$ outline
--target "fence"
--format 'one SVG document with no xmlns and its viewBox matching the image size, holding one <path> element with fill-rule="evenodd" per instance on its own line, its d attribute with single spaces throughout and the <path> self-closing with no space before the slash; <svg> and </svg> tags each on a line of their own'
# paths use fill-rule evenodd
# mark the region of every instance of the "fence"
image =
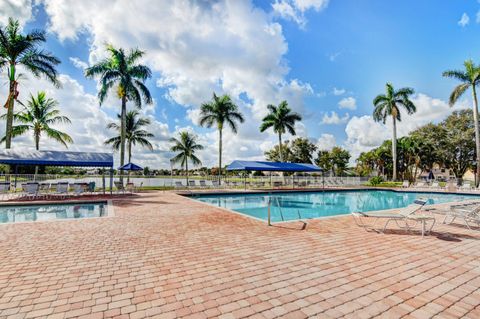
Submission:
<svg viewBox="0 0 480 319">
<path fill-rule="evenodd" d="M 368 178 L 356 177 L 334 177 L 310 176 L 254 176 L 250 177 L 234 176 L 223 176 L 219 179 L 219 175 L 197 176 L 189 176 L 187 181 L 187 176 L 162 176 L 114 175 L 113 179 L 114 183 L 119 181 L 123 178 L 124 183 L 129 182 L 134 183 L 136 187 L 143 188 L 196 188 L 204 187 L 213 188 L 239 188 L 288 187 L 292 188 L 321 187 L 359 186 L 367 182 Z M 51 183 L 65 182 L 72 183 L 84 183 L 95 182 L 97 188 L 102 188 L 104 184 L 108 190 L 110 183 L 110 176 L 92 175 L 73 176 L 71 175 L 53 175 L 39 174 L 35 175 L 31 174 L 17 175 L 0 175 L 0 181 L 9 181 L 14 189 L 21 189 L 21 185 L 28 182 Z"/>
</svg>

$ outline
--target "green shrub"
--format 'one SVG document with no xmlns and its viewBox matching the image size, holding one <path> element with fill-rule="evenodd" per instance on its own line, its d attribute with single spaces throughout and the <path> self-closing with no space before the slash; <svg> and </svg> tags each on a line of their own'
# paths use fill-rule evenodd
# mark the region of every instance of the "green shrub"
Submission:
<svg viewBox="0 0 480 319">
<path fill-rule="evenodd" d="M 372 186 L 377 186 L 383 182 L 384 182 L 383 177 L 379 176 L 375 176 L 375 177 L 370 178 L 369 183 Z"/>
</svg>

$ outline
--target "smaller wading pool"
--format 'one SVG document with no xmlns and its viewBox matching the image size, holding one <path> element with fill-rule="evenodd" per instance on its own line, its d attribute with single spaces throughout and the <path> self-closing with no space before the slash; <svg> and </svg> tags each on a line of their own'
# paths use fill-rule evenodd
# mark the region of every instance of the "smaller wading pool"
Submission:
<svg viewBox="0 0 480 319">
<path fill-rule="evenodd" d="M 77 202 L 56 204 L 58 203 L 39 204 L 29 205 L 31 204 L 5 205 L 0 205 L 0 224 L 5 223 L 12 223 L 23 222 L 40 221 L 55 220 L 76 219 L 98 217 L 103 217 L 109 215 L 108 210 L 109 206 L 107 201 L 101 201 L 97 202 Z"/>
</svg>

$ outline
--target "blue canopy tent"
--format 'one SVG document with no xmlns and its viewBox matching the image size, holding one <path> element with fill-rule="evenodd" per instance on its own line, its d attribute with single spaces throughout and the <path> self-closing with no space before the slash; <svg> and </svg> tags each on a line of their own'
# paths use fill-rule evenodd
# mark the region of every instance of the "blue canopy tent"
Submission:
<svg viewBox="0 0 480 319">
<path fill-rule="evenodd" d="M 323 169 L 315 165 L 306 163 L 296 163 L 278 162 L 256 161 L 250 161 L 234 160 L 231 164 L 227 166 L 227 171 L 264 171 L 287 172 L 323 172 Z M 246 177 L 244 180 L 245 188 L 246 186 Z"/>
<path fill-rule="evenodd" d="M 118 168 L 118 170 L 131 171 L 139 171 L 143 170 L 143 168 L 133 163 L 128 163 Z"/>
<path fill-rule="evenodd" d="M 114 162 L 112 153 L 81 152 L 63 151 L 41 151 L 26 149 L 16 148 L 14 149 L 10 149 L 0 150 L 0 164 L 6 164 L 14 167 L 16 176 L 18 171 L 18 166 L 24 165 L 33 166 L 59 166 L 82 167 L 95 167 L 110 168 L 110 189 L 112 192 L 113 176 L 113 166 Z M 105 192 L 105 182 L 103 178 L 103 188 Z"/>
</svg>

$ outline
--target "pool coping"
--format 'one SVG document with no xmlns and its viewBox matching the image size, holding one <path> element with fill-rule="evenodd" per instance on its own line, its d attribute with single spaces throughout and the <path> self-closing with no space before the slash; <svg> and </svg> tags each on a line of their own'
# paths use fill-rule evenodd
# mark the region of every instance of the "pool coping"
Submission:
<svg viewBox="0 0 480 319">
<path fill-rule="evenodd" d="M 413 191 L 388 189 L 380 188 L 353 188 L 333 189 L 328 189 L 294 190 L 296 191 L 286 190 L 280 190 L 276 192 L 268 191 L 250 191 L 244 192 L 240 191 L 230 192 L 201 192 L 197 193 L 191 192 L 187 194 L 176 193 L 176 195 L 181 196 L 189 200 L 215 208 L 256 220 L 268 224 L 268 219 L 263 219 L 240 212 L 227 208 L 219 206 L 198 200 L 193 196 L 238 195 L 248 195 L 278 193 L 287 193 L 302 192 L 309 193 L 323 191 L 331 191 L 329 192 L 339 191 L 343 192 L 350 191 L 366 191 L 370 190 L 379 191 L 390 191 L 400 193 L 421 193 L 434 194 L 457 195 L 472 195 L 480 198 L 480 194 L 450 192 L 430 191 L 425 191 L 417 190 Z M 306 222 L 310 220 L 317 220 L 333 218 L 343 218 L 351 216 L 351 211 L 350 213 L 302 219 L 296 219 L 280 221 L 271 221 L 270 225 L 295 222 Z M 454 201 L 438 204 L 431 204 L 433 206 L 451 203 L 456 203 Z"/>
<path fill-rule="evenodd" d="M 74 204 L 97 203 L 106 203 L 106 214 L 105 216 L 78 218 L 52 219 L 48 220 L 36 221 L 26 221 L 14 222 L 0 223 L 0 227 L 7 225 L 24 224 L 34 223 L 37 224 L 47 222 L 67 222 L 85 220 L 91 220 L 109 218 L 115 217 L 114 205 L 112 199 L 96 200 L 83 200 L 77 199 L 79 200 L 58 201 L 60 200 L 50 201 L 39 201 L 23 202 L 25 201 L 17 202 L 5 202 L 0 203 L 0 207 L 9 206 L 27 206 L 36 205 L 38 206 L 55 204 L 64 205 Z"/>
</svg>

